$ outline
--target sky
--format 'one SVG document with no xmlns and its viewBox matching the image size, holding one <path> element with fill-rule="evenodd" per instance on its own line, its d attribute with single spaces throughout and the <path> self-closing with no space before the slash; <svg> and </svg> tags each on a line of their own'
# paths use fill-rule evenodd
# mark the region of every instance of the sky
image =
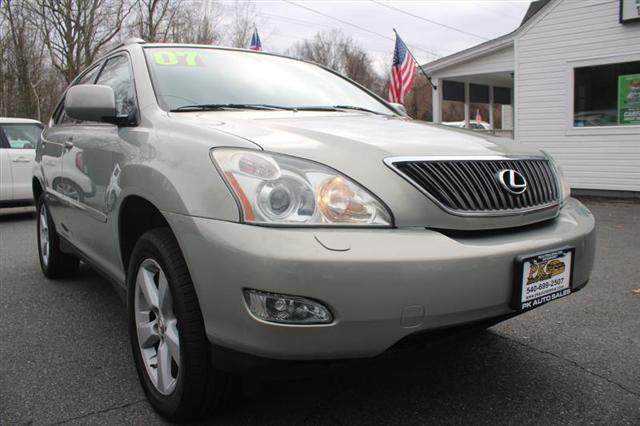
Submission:
<svg viewBox="0 0 640 426">
<path fill-rule="evenodd" d="M 397 30 L 416 58 L 422 64 L 464 49 L 510 32 L 518 27 L 530 2 L 528 0 L 320 0 L 254 0 L 260 16 L 257 23 L 264 50 L 282 53 L 295 42 L 311 37 L 320 30 L 338 29 L 351 36 L 373 59 L 377 71 L 383 74 L 390 63 L 394 45 L 393 38 L 393 27 Z M 306 9 L 300 6 L 312 9 L 364 29 L 359 29 Z M 458 31 L 428 22 L 419 18 L 431 20 L 463 31 Z M 415 17 L 386 7 L 378 3 L 390 6 L 420 17 Z"/>
</svg>

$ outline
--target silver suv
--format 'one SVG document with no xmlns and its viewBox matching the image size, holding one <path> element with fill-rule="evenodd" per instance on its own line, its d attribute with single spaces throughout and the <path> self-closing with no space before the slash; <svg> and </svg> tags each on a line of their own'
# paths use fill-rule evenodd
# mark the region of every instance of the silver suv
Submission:
<svg viewBox="0 0 640 426">
<path fill-rule="evenodd" d="M 393 106 L 357 84 L 321 66 L 281 56 L 250 51 L 188 45 L 148 44 L 135 40 L 116 48 L 76 78 L 66 91 L 43 134 L 34 166 L 33 193 L 38 205 L 38 245 L 42 270 L 49 279 L 73 275 L 82 259 L 113 282 L 127 303 L 133 355 L 143 388 L 155 409 L 171 420 L 187 420 L 199 415 L 222 396 L 229 371 L 238 359 L 325 360 L 376 356 L 409 336 L 424 335 L 426 331 L 470 325 L 487 326 L 579 290 L 588 282 L 594 258 L 594 217 L 570 192 L 557 166 L 547 154 L 515 143 L 490 140 L 467 132 L 407 119 Z"/>
</svg>

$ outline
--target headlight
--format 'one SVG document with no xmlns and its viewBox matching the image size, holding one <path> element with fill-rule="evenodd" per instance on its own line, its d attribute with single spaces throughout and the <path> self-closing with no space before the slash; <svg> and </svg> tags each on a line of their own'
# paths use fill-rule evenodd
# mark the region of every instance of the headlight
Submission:
<svg viewBox="0 0 640 426">
<path fill-rule="evenodd" d="M 244 222 L 263 224 L 286 225 L 347 225 L 390 226 L 392 222 L 390 213 L 376 197 L 356 183 L 329 167 L 310 161 L 283 155 L 269 154 L 252 150 L 220 148 L 212 150 L 211 155 L 242 208 Z"/>
<path fill-rule="evenodd" d="M 554 170 L 559 184 L 560 195 L 561 205 L 569 198 L 571 194 L 571 190 L 570 186 L 567 181 L 561 168 L 551 155 L 544 151 L 542 151 L 548 160 Z"/>
</svg>

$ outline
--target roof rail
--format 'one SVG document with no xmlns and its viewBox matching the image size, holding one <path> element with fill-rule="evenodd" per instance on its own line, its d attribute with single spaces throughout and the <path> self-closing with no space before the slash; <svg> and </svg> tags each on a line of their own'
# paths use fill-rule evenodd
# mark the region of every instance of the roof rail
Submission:
<svg viewBox="0 0 640 426">
<path fill-rule="evenodd" d="M 113 51 L 122 47 L 134 44 L 142 44 L 146 43 L 143 39 L 139 38 L 130 38 L 120 43 L 115 46 L 108 51 L 107 54 Z"/>
<path fill-rule="evenodd" d="M 134 37 L 132 38 L 130 38 L 124 41 L 123 45 L 141 44 L 145 44 L 146 43 L 144 39 Z"/>
</svg>

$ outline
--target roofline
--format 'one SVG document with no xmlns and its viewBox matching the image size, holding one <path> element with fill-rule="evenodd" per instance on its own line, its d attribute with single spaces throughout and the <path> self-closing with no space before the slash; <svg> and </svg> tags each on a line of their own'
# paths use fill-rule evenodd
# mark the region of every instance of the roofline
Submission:
<svg viewBox="0 0 640 426">
<path fill-rule="evenodd" d="M 431 62 L 420 66 L 428 74 L 433 72 L 450 66 L 458 63 L 463 62 L 488 53 L 499 50 L 512 45 L 517 30 L 512 32 L 491 40 L 482 43 Z"/>
<path fill-rule="evenodd" d="M 137 39 L 133 38 L 117 45 L 93 61 L 86 69 L 114 54 L 124 51 L 133 46 L 139 46 L 143 49 L 150 48 L 198 48 L 231 51 L 244 52 L 254 54 L 280 57 L 323 66 L 323 65 L 312 61 L 294 57 L 284 54 L 262 51 L 257 51 L 247 48 L 243 48 L 206 44 L 184 43 L 151 43 L 145 42 L 141 39 Z"/>
<path fill-rule="evenodd" d="M 549 5 L 557 3 L 552 0 L 547 3 L 532 16 L 523 24 L 511 32 L 491 40 L 479 44 L 428 63 L 419 66 L 427 73 L 430 73 L 483 55 L 512 45 L 516 37 L 535 22 L 538 22 L 535 18 L 541 16 L 544 10 L 549 9 Z"/>
<path fill-rule="evenodd" d="M 15 117 L 0 117 L 0 123 L 5 124 L 43 124 L 39 121 L 34 119 Z"/>
</svg>

